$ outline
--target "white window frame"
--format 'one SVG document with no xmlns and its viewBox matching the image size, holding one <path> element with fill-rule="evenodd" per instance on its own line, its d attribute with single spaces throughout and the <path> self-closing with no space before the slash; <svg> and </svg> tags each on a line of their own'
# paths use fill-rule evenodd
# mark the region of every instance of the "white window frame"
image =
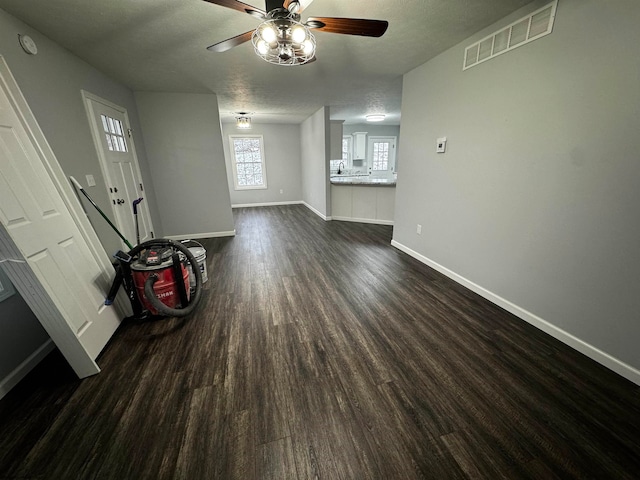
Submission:
<svg viewBox="0 0 640 480">
<path fill-rule="evenodd" d="M 348 144 L 347 151 L 347 158 L 342 160 L 345 164 L 345 165 L 350 167 L 352 166 L 353 150 L 353 137 L 350 135 L 344 135 L 343 138 L 343 142 L 346 140 Z M 344 155 L 344 150 L 343 153 Z"/>
<path fill-rule="evenodd" d="M 346 140 L 348 144 L 347 151 L 347 158 L 338 159 L 334 159 L 330 160 L 330 169 L 331 173 L 336 173 L 339 169 L 339 164 L 342 163 L 343 165 L 343 170 L 352 167 L 353 147 L 353 139 L 351 135 L 343 135 L 341 144 Z M 344 155 L 344 151 L 340 150 Z"/>
<path fill-rule="evenodd" d="M 230 157 L 232 165 L 234 185 L 234 190 L 248 190 L 267 189 L 267 178 L 266 163 L 264 149 L 263 135 L 249 135 L 245 134 L 243 135 L 229 135 Z M 234 141 L 236 139 L 248 139 L 246 138 L 255 139 L 259 139 L 260 151 L 262 169 L 263 185 L 239 185 L 238 182 L 237 161 L 236 161 Z"/>
<path fill-rule="evenodd" d="M 397 136 L 369 136 L 367 148 L 368 150 L 368 164 L 370 167 L 371 174 L 382 174 L 386 172 L 395 172 Z M 373 170 L 373 143 L 383 143 L 385 142 L 390 143 L 389 156 L 387 170 Z"/>
</svg>

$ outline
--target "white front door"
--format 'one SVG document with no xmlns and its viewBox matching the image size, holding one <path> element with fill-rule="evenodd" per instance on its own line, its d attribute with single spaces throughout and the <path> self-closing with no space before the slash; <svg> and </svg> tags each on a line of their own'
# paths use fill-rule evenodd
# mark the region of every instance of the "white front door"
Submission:
<svg viewBox="0 0 640 480">
<path fill-rule="evenodd" d="M 123 235 L 134 245 L 138 243 L 136 239 L 135 220 L 133 212 L 133 201 L 141 197 L 146 197 L 136 156 L 128 118 L 126 110 L 87 92 L 83 92 L 85 103 L 90 120 L 95 143 L 100 158 L 108 192 L 112 203 L 111 207 L 115 216 L 115 224 Z M 147 205 L 145 199 L 138 206 L 137 220 L 139 227 L 140 243 L 153 238 L 153 230 Z"/>
<path fill-rule="evenodd" d="M 390 176 L 395 170 L 395 161 L 396 137 L 370 136 L 368 140 L 368 151 L 369 157 L 368 162 L 370 175 L 385 176 Z"/>
<path fill-rule="evenodd" d="M 35 139 L 44 138 L 6 65 L 2 62 L 0 76 L 0 258 L 15 260 L 4 267 L 12 281 L 76 372 L 81 377 L 97 373 L 99 369 L 94 360 L 119 325 L 120 319 L 114 308 L 104 306 L 104 299 L 109 287 L 106 273 L 92 252 L 50 174 L 52 170 L 62 171 L 47 146 L 40 143 Z"/>
</svg>

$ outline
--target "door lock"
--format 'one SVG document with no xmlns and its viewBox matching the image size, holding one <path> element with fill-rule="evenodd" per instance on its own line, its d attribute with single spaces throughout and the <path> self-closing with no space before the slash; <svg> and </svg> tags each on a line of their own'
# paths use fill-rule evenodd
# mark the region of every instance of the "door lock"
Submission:
<svg viewBox="0 0 640 480">
<path fill-rule="evenodd" d="M 118 199 L 117 202 L 118 205 L 124 204 L 125 202 L 125 200 L 123 199 Z"/>
</svg>

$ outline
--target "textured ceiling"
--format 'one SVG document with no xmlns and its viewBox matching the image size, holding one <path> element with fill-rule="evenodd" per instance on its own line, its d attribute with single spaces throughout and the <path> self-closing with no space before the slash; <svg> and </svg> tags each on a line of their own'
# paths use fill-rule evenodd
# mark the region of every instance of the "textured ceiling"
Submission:
<svg viewBox="0 0 640 480">
<path fill-rule="evenodd" d="M 255 55 L 250 41 L 221 54 L 206 50 L 207 46 L 255 28 L 261 20 L 244 13 L 199 0 L 111 0 L 100 2 L 81 0 L 0 0 L 0 8 L 22 20 L 89 63 L 137 91 L 217 93 L 222 121 L 230 121 L 237 111 L 254 112 L 253 122 L 299 123 L 324 105 L 331 106 L 331 118 L 359 124 L 367 113 L 386 113 L 386 124 L 399 124 L 402 87 L 402 75 L 478 31 L 530 2 L 530 0 L 315 0 L 302 12 L 302 21 L 311 16 L 366 18 L 389 20 L 389 28 L 382 38 L 357 37 L 315 31 L 318 61 L 304 66 L 282 67 L 268 64 Z M 263 1 L 244 1 L 264 10 Z"/>
</svg>

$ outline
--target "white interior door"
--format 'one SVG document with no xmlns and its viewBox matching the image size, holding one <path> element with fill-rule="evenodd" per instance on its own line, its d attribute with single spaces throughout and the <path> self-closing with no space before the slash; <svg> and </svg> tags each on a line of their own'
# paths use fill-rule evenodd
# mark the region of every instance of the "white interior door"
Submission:
<svg viewBox="0 0 640 480">
<path fill-rule="evenodd" d="M 120 231 L 132 244 L 136 244 L 135 220 L 132 205 L 134 200 L 145 197 L 144 188 L 136 156 L 128 118 L 126 110 L 87 92 L 83 92 L 85 103 L 90 120 L 95 143 L 101 162 L 106 184 L 112 203 L 111 207 L 115 216 L 115 223 Z M 153 238 L 153 229 L 147 205 L 144 200 L 138 207 L 138 222 L 140 234 L 140 243 Z"/>
<path fill-rule="evenodd" d="M 368 153 L 369 157 L 368 162 L 370 175 L 389 176 L 395 171 L 396 136 L 385 137 L 381 136 L 370 136 L 368 142 Z"/>
<path fill-rule="evenodd" d="M 11 262 L 3 264 L 11 280 L 37 316 L 51 337 L 79 376 L 84 377 L 100 371 L 94 360 L 119 325 L 120 319 L 114 308 L 104 306 L 104 298 L 109 286 L 104 269 L 89 246 L 51 175 L 52 170 L 62 171 L 53 156 L 46 153 L 49 146 L 40 144 L 37 139 L 44 138 L 6 65 L 2 61 L 0 72 L 0 258 L 10 258 L 22 263 Z"/>
</svg>

